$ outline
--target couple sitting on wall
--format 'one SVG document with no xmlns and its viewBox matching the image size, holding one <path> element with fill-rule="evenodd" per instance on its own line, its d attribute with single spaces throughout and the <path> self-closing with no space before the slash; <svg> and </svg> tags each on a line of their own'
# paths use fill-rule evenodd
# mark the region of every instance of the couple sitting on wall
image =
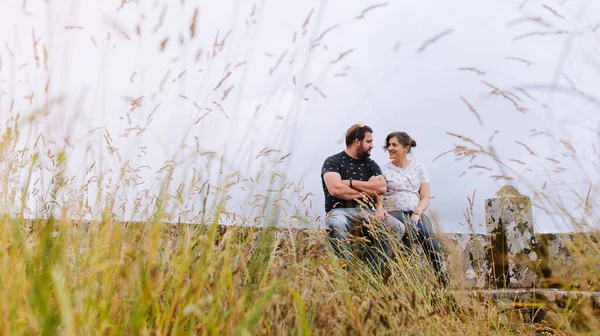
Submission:
<svg viewBox="0 0 600 336">
<path fill-rule="evenodd" d="M 443 261 L 439 243 L 434 235 L 430 220 L 424 213 L 429 204 L 430 192 L 430 185 L 427 171 L 422 164 L 408 160 L 407 155 L 417 144 L 409 135 L 403 132 L 393 132 L 386 137 L 384 149 L 389 153 L 390 161 L 381 169 L 377 163 L 369 158 L 373 145 L 373 130 L 366 125 L 356 124 L 348 129 L 345 136 L 346 150 L 326 158 L 322 168 L 321 176 L 325 197 L 326 223 L 334 250 L 351 267 L 354 258 L 349 240 L 356 226 L 362 226 L 367 223 L 391 233 L 395 238 L 400 239 L 407 233 L 403 240 L 409 247 L 416 243 L 421 245 L 434 269 L 438 280 L 442 286 L 447 286 L 447 277 L 443 269 Z M 376 271 L 381 271 L 390 253 L 389 239 L 370 230 L 375 249 L 364 258 Z"/>
</svg>

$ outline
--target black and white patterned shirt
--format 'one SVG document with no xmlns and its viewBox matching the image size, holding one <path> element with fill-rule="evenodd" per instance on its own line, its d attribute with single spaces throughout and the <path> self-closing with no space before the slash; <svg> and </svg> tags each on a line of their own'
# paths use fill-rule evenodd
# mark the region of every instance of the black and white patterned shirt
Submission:
<svg viewBox="0 0 600 336">
<path fill-rule="evenodd" d="M 347 180 L 351 178 L 354 180 L 367 181 L 373 176 L 381 175 L 381 170 L 375 161 L 369 158 L 363 159 L 355 159 L 351 157 L 343 151 L 331 156 L 326 159 L 321 170 L 321 177 L 323 189 L 325 197 L 325 210 L 327 213 L 333 209 L 338 207 L 345 208 L 356 207 L 358 204 L 354 201 L 347 201 L 331 196 L 327 188 L 323 177 L 325 173 L 330 172 L 339 173 L 342 180 Z"/>
</svg>

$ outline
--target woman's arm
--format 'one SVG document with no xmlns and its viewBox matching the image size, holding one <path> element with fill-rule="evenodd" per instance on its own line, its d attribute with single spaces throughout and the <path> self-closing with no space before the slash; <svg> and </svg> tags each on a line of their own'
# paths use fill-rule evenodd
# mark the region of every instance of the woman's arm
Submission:
<svg viewBox="0 0 600 336">
<path fill-rule="evenodd" d="M 428 207 L 430 203 L 430 198 L 431 194 L 430 183 L 428 182 L 422 182 L 420 186 L 420 191 L 419 189 L 420 196 L 420 200 L 416 208 L 411 217 L 416 222 L 420 219 L 420 215 L 424 213 Z"/>
</svg>

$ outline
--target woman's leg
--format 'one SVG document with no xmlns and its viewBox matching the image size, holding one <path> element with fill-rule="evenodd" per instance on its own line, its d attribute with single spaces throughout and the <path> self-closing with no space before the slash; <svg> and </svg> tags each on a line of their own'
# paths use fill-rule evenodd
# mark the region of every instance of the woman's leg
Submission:
<svg viewBox="0 0 600 336">
<path fill-rule="evenodd" d="M 410 249 L 414 244 L 418 242 L 418 231 L 416 223 L 411 219 L 407 212 L 400 211 L 389 211 L 388 214 L 392 216 L 398 220 L 405 227 L 406 231 L 402 238 L 403 243 Z"/>
<path fill-rule="evenodd" d="M 433 267 L 439 282 L 445 287 L 446 287 L 448 281 L 447 276 L 443 268 L 443 255 L 438 241 L 434 234 L 429 218 L 425 215 L 422 215 L 421 219 L 416 224 L 410 217 L 410 213 L 401 211 L 389 211 L 388 213 L 393 216 L 406 225 L 407 231 L 403 241 L 410 248 L 416 243 L 420 244 Z"/>
<path fill-rule="evenodd" d="M 432 228 L 431 222 L 427 216 L 423 214 L 417 224 L 419 235 L 418 233 L 418 238 L 428 258 L 434 269 L 439 282 L 445 287 L 447 286 L 448 279 L 443 267 L 443 256 L 441 248 Z"/>
</svg>

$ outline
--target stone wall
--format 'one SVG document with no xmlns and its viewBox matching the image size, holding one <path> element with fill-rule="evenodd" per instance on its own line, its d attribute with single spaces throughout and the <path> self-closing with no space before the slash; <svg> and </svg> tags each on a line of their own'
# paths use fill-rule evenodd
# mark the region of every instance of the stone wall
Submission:
<svg viewBox="0 0 600 336">
<path fill-rule="evenodd" d="M 534 230 L 531 201 L 527 196 L 522 195 L 513 187 L 505 186 L 497 193 L 496 197 L 486 200 L 485 207 L 487 234 L 437 234 L 443 247 L 448 267 L 459 283 L 469 288 L 572 288 L 595 289 L 593 276 L 600 271 L 600 265 L 592 260 L 600 261 L 600 247 L 598 240 L 600 234 L 596 232 L 580 233 L 558 233 L 536 234 Z"/>
<path fill-rule="evenodd" d="M 486 228 L 487 234 L 438 234 L 448 270 L 456 287 L 471 289 L 515 289 L 548 288 L 591 290 L 600 290 L 589 284 L 599 281 L 591 278 L 600 273 L 600 246 L 598 242 L 599 233 L 568 233 L 535 234 L 534 229 L 534 220 L 532 214 L 532 204 L 530 198 L 521 194 L 512 186 L 504 186 L 496 196 L 485 201 Z M 276 229 L 277 240 L 281 246 L 294 245 L 299 249 L 306 244 L 308 248 L 315 245 L 315 236 L 320 241 L 318 245 L 322 246 L 327 237 L 324 231 L 315 233 L 308 229 Z M 228 229 L 223 226 L 222 235 Z"/>
<path fill-rule="evenodd" d="M 573 290 L 600 291 L 600 244 L 598 244 L 600 232 L 535 234 L 534 230 L 531 200 L 526 196 L 522 195 L 513 187 L 505 186 L 497 193 L 496 197 L 486 200 L 485 207 L 487 234 L 437 234 L 443 249 L 446 265 L 456 287 L 471 289 L 501 289 L 556 288 Z M 281 228 L 237 227 L 219 226 L 216 244 L 224 236 L 233 234 L 245 236 L 254 232 L 253 237 L 258 238 L 257 232 L 272 234 L 281 251 L 291 246 L 297 258 L 319 256 L 323 258 L 327 236 L 324 230 Z M 171 239 L 165 244 L 168 248 L 176 239 L 175 231 L 179 223 L 173 223 L 164 227 L 171 232 Z M 23 229 L 27 232 L 31 231 L 34 221 L 27 221 Z M 85 231 L 89 222 L 82 222 L 80 227 Z M 134 221 L 122 225 L 137 225 Z"/>
<path fill-rule="evenodd" d="M 534 233 L 534 220 L 532 214 L 532 204 L 530 198 L 521 194 L 512 186 L 503 186 L 496 196 L 485 201 L 486 233 L 437 234 L 443 249 L 446 265 L 456 287 L 470 289 L 515 289 L 548 288 L 591 290 L 600 290 L 600 286 L 594 287 L 598 280 L 591 278 L 600 273 L 600 247 L 598 243 L 599 233 L 560 233 L 540 234 Z M 279 229 L 274 230 L 280 248 L 294 244 L 295 253 L 303 254 L 317 246 L 322 246 L 326 240 L 325 230 L 295 229 Z M 225 234 L 231 227 L 220 227 L 220 236 Z M 249 227 L 244 230 L 263 230 Z"/>
</svg>

